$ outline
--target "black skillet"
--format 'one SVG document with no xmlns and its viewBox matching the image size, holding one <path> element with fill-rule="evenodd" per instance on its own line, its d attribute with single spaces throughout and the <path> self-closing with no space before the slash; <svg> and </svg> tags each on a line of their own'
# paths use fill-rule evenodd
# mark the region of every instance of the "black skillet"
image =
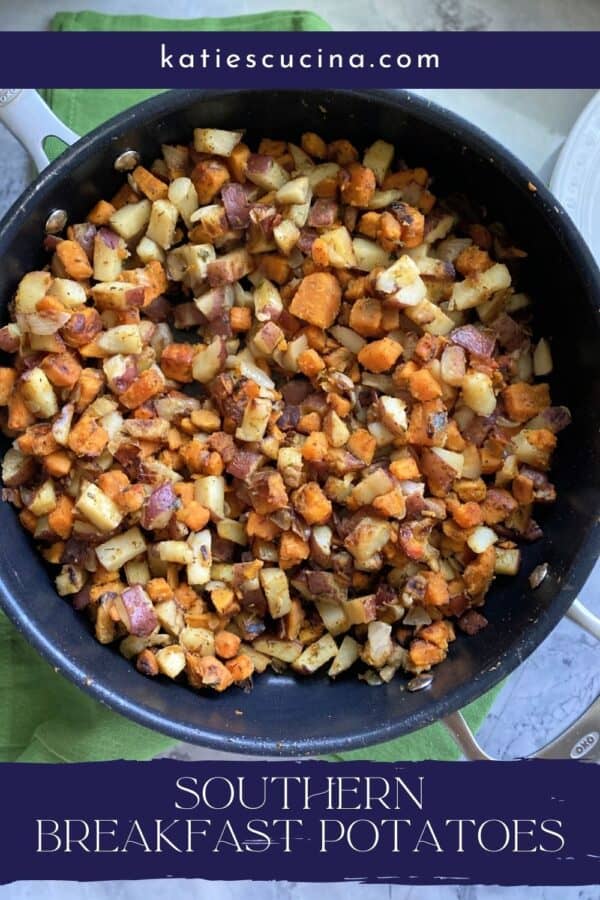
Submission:
<svg viewBox="0 0 600 900">
<path fill-rule="evenodd" d="M 117 155 L 132 147 L 147 160 L 158 156 L 161 143 L 185 140 L 196 125 L 247 129 L 250 144 L 264 135 L 298 140 L 303 131 L 314 130 L 328 139 L 345 137 L 363 147 L 379 136 L 394 143 L 401 157 L 434 173 L 436 194 L 463 191 L 488 210 L 490 219 L 505 223 L 515 241 L 529 251 L 522 281 L 535 297 L 536 331 L 551 338 L 556 373 L 551 377 L 553 401 L 571 408 L 574 423 L 561 434 L 553 472 L 559 501 L 537 517 L 545 530 L 543 539 L 525 548 L 521 573 L 514 579 L 497 578 L 485 607 L 490 625 L 474 637 L 459 636 L 427 691 L 407 692 L 403 678 L 374 689 L 350 675 L 332 683 L 326 676 L 307 679 L 266 674 L 257 679 L 252 692 L 205 696 L 167 680 L 142 678 L 117 652 L 95 642 L 84 619 L 58 598 L 48 573 L 8 504 L 0 504 L 0 598 L 3 608 L 26 637 L 52 664 L 84 690 L 130 718 L 179 739 L 224 750 L 254 754 L 301 755 L 348 750 L 394 738 L 441 719 L 468 704 L 503 679 L 539 645 L 571 606 L 598 556 L 600 499 L 600 276 L 590 254 L 567 215 L 532 173 L 507 151 L 471 125 L 442 108 L 404 92 L 274 91 L 178 91 L 162 94 L 128 110 L 84 137 L 42 172 L 8 212 L 0 227 L 0 300 L 3 317 L 18 280 L 27 271 L 44 265 L 47 258 L 41 248 L 47 216 L 54 208 L 66 209 L 72 222 L 80 221 L 98 198 L 110 196 L 123 178 L 112 167 Z M 536 592 L 528 585 L 528 574 L 540 562 L 548 562 L 550 572 Z M 36 122 L 40 134 L 46 122 Z"/>
</svg>

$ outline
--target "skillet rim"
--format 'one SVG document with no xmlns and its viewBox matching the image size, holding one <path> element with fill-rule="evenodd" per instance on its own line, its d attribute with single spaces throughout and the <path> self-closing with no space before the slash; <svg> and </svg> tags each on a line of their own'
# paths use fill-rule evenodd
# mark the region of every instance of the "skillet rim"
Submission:
<svg viewBox="0 0 600 900">
<path fill-rule="evenodd" d="M 215 749 L 254 755 L 293 756 L 343 752 L 380 743 L 426 726 L 467 705 L 495 686 L 532 653 L 559 622 L 587 579 L 600 553 L 600 503 L 598 499 L 592 522 L 567 574 L 548 605 L 494 665 L 408 716 L 383 723 L 366 731 L 353 731 L 340 735 L 289 741 L 235 734 L 176 721 L 105 687 L 95 677 L 92 682 L 76 661 L 63 654 L 29 618 L 26 608 L 9 586 L 4 571 L 0 571 L 0 605 L 17 628 L 43 657 L 83 690 L 114 710 L 143 725 L 180 740 Z M 589 249 L 566 212 L 537 176 L 507 149 L 476 126 L 438 104 L 407 91 L 365 91 L 333 89 L 324 91 L 277 90 L 276 92 L 305 96 L 316 95 L 356 97 L 396 111 L 404 111 L 447 133 L 480 156 L 488 158 L 504 178 L 512 182 L 533 183 L 537 189 L 531 199 L 543 203 L 543 214 L 562 239 L 571 264 L 579 269 L 586 288 L 585 303 L 593 296 L 598 300 L 592 309 L 600 326 L 600 273 Z M 263 90 L 182 89 L 162 93 L 141 102 L 103 123 L 66 150 L 29 185 L 0 221 L 0 245 L 9 239 L 16 222 L 37 206 L 37 195 L 51 179 L 67 179 L 72 165 L 82 161 L 101 146 L 114 142 L 129 128 L 139 127 L 146 120 L 174 113 L 205 97 L 274 93 Z"/>
</svg>

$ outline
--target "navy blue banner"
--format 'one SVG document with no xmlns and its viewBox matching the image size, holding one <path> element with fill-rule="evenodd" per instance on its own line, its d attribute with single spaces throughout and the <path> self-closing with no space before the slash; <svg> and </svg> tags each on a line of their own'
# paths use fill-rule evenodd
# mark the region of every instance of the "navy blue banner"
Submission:
<svg viewBox="0 0 600 900">
<path fill-rule="evenodd" d="M 247 88 L 336 88 L 594 88 L 599 86 L 598 55 L 600 48 L 599 32 L 377 32 L 301 33 L 235 32 L 225 33 L 179 32 L 51 33 L 5 32 L 0 35 L 0 82 L 18 87 L 166 88 L 186 87 L 235 88 L 243 84 Z"/>
<path fill-rule="evenodd" d="M 24 879 L 97 880 L 196 877 L 212 880 L 283 880 L 303 882 L 352 881 L 411 884 L 587 885 L 600 883 L 600 832 L 599 823 L 600 767 L 575 761 L 543 761 L 451 763 L 433 762 L 396 764 L 303 762 L 187 763 L 164 760 L 147 763 L 121 762 L 57 765 L 1 764 L 0 783 L 4 821 L 0 870 L 0 883 Z"/>
</svg>

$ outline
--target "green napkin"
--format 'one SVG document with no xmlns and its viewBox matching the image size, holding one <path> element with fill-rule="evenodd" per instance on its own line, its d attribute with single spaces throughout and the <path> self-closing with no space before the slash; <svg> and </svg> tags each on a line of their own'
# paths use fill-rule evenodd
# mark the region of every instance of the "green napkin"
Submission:
<svg viewBox="0 0 600 900">
<path fill-rule="evenodd" d="M 4 700 L 0 717 L 0 761 L 29 761 L 42 762 L 103 760 L 119 758 L 146 760 L 174 746 L 173 740 L 133 723 L 89 697 L 53 670 L 25 641 L 4 616 L 0 613 L 0 687 Z M 330 27 L 315 14 L 301 12 L 277 12 L 223 19 L 169 20 L 138 16 L 112 16 L 89 12 L 56 14 L 52 22 L 52 29 L 77 31 L 92 30 L 323 30 Z M 45 97 L 59 117 L 78 134 L 83 134 L 115 114 L 157 92 L 150 90 L 72 90 L 46 90 Z M 372 747 L 328 757 L 332 759 L 365 759 L 384 761 L 458 758 L 456 747 L 443 725 L 435 724 L 409 736 Z M 472 728 L 477 729 L 487 714 L 497 692 L 497 688 L 462 711 Z"/>
</svg>

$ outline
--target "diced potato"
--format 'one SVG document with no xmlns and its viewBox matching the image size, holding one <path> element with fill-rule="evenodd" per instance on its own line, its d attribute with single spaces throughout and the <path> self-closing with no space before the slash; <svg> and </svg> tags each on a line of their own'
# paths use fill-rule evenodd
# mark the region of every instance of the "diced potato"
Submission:
<svg viewBox="0 0 600 900">
<path fill-rule="evenodd" d="M 521 557 L 521 551 L 517 548 L 504 548 L 496 546 L 495 551 L 495 574 L 514 576 L 518 573 L 520 567 Z"/>
<path fill-rule="evenodd" d="M 377 290 L 387 295 L 386 299 L 393 302 L 402 307 L 414 307 L 426 298 L 427 291 L 425 285 L 420 276 L 418 268 L 414 261 L 408 255 L 404 254 L 389 267 L 377 277 L 376 284 Z"/>
<path fill-rule="evenodd" d="M 28 509 L 36 516 L 45 516 L 56 508 L 57 500 L 53 482 L 50 479 L 41 485 L 37 490 L 32 500 L 28 505 Z"/>
<path fill-rule="evenodd" d="M 269 637 L 260 637 L 253 642 L 252 648 L 268 656 L 288 663 L 292 663 L 299 657 L 302 652 L 302 645 L 299 641 L 293 640 L 285 640 Z"/>
<path fill-rule="evenodd" d="M 545 338 L 541 338 L 535 348 L 533 355 L 533 371 L 536 377 L 546 376 L 552 372 L 553 368 L 553 362 L 549 343 Z"/>
<path fill-rule="evenodd" d="M 126 563 L 138 556 L 146 550 L 146 543 L 139 527 L 133 527 L 127 531 L 112 538 L 96 547 L 96 554 L 101 565 L 109 572 L 116 572 Z"/>
<path fill-rule="evenodd" d="M 206 280 L 208 264 L 216 260 L 216 253 L 214 247 L 210 244 L 199 244 L 191 245 L 187 244 L 170 251 L 167 255 L 167 269 L 169 277 L 175 281 L 183 281 L 191 286 L 199 289 Z"/>
<path fill-rule="evenodd" d="M 467 544 L 472 551 L 477 554 L 481 554 L 491 546 L 497 542 L 498 537 L 492 529 L 486 526 L 480 525 L 474 529 L 467 539 Z"/>
<path fill-rule="evenodd" d="M 371 210 L 385 209 L 395 202 L 401 199 L 402 195 L 401 191 L 393 189 L 387 190 L 375 190 L 369 201 L 367 208 Z"/>
<path fill-rule="evenodd" d="M 373 471 L 356 484 L 352 492 L 352 500 L 358 506 L 365 506 L 370 505 L 375 498 L 392 490 L 394 486 L 394 482 L 388 471 L 382 468 Z"/>
<path fill-rule="evenodd" d="M 292 668 L 297 672 L 308 675 L 313 673 L 331 659 L 337 656 L 338 648 L 336 643 L 331 634 L 327 633 L 318 640 L 306 648 L 303 652 L 292 664 Z"/>
<path fill-rule="evenodd" d="M 105 240 L 103 232 L 101 231 L 95 235 L 94 243 L 93 266 L 93 276 L 96 281 L 103 281 L 110 282 L 118 279 L 123 268 L 124 244 L 121 239 L 116 238 L 114 242 Z M 115 238 L 114 234 L 110 237 Z"/>
<path fill-rule="evenodd" d="M 380 397 L 380 405 L 381 421 L 384 426 L 395 435 L 403 434 L 408 429 L 408 422 L 406 410 L 406 403 L 401 399 L 385 395 Z"/>
<path fill-rule="evenodd" d="M 366 151 L 363 158 L 363 165 L 373 171 L 375 175 L 378 185 L 382 184 L 394 158 L 395 149 L 393 145 L 380 139 L 372 144 Z"/>
<path fill-rule="evenodd" d="M 352 239 L 349 232 L 344 226 L 331 229 L 319 236 L 318 241 L 325 251 L 328 260 L 328 264 L 336 268 L 355 268 L 357 262 L 355 257 Z"/>
<path fill-rule="evenodd" d="M 258 321 L 265 322 L 273 319 L 277 319 L 283 310 L 283 304 L 279 290 L 269 279 L 262 279 L 260 283 L 254 290 L 253 295 L 255 314 Z"/>
<path fill-rule="evenodd" d="M 351 624 L 345 608 L 342 604 L 315 598 L 314 602 L 325 627 L 331 635 L 338 635 L 347 631 Z"/>
<path fill-rule="evenodd" d="M 151 577 L 147 561 L 145 558 L 140 558 L 129 561 L 125 565 L 125 573 L 127 581 L 129 585 L 137 584 L 146 585 Z"/>
<path fill-rule="evenodd" d="M 356 264 L 356 268 L 362 271 L 369 272 L 378 267 L 389 267 L 391 259 L 390 254 L 383 250 L 381 246 L 375 242 L 362 237 L 353 237 L 352 243 Z"/>
<path fill-rule="evenodd" d="M 305 226 L 309 216 L 311 204 L 308 200 L 307 202 L 300 204 L 293 204 L 288 207 L 285 212 L 285 220 L 293 223 L 299 229 Z"/>
<path fill-rule="evenodd" d="M 297 225 L 289 219 L 283 219 L 279 224 L 274 227 L 273 234 L 275 241 L 279 250 L 286 255 L 289 255 L 297 243 L 300 236 L 300 231 Z"/>
<path fill-rule="evenodd" d="M 260 187 L 266 191 L 278 191 L 289 179 L 289 173 L 273 159 L 269 157 L 261 157 L 257 155 L 250 155 L 246 171 L 246 176 L 248 180 Z"/>
<path fill-rule="evenodd" d="M 243 132 L 236 132 L 213 128 L 194 128 L 194 147 L 196 151 L 203 153 L 212 154 L 224 157 L 229 157 L 234 149 L 239 143 L 243 136 Z"/>
<path fill-rule="evenodd" d="M 303 175 L 290 180 L 277 190 L 275 197 L 276 202 L 285 205 L 303 204 L 309 202 L 311 198 L 311 190 L 309 178 Z"/>
<path fill-rule="evenodd" d="M 76 504 L 77 510 L 100 531 L 111 531 L 118 527 L 123 517 L 122 513 L 114 502 L 96 485 L 88 481 L 84 481 L 81 486 L 81 492 Z"/>
<path fill-rule="evenodd" d="M 87 299 L 85 289 L 79 282 L 65 278 L 55 278 L 51 286 L 48 291 L 48 295 L 57 297 L 64 306 L 70 309 L 85 305 Z"/>
<path fill-rule="evenodd" d="M 438 447 L 434 447 L 430 450 L 443 461 L 447 465 L 451 467 L 456 473 L 456 477 L 460 477 L 463 475 L 464 459 L 464 454 Z"/>
<path fill-rule="evenodd" d="M 35 415 L 41 418 L 50 418 L 58 413 L 58 405 L 54 390 L 44 371 L 38 367 L 34 367 L 24 374 L 21 380 L 21 393 L 26 407 Z"/>
<path fill-rule="evenodd" d="M 196 190 L 192 181 L 186 177 L 180 177 L 175 179 L 169 184 L 168 193 L 168 199 L 177 209 L 187 228 L 191 227 L 192 223 L 192 217 L 198 208 L 198 198 Z"/>
<path fill-rule="evenodd" d="M 173 244 L 177 222 L 179 214 L 176 206 L 168 200 L 160 199 L 153 202 L 151 213 L 146 233 L 147 237 L 163 249 L 168 250 Z"/>
<path fill-rule="evenodd" d="M 221 337 L 217 337 L 207 346 L 200 346 L 194 356 L 192 367 L 192 375 L 195 380 L 205 384 L 209 383 L 219 372 L 224 361 L 225 353 L 224 343 Z"/>
<path fill-rule="evenodd" d="M 158 649 L 156 653 L 156 659 L 160 673 L 172 679 L 176 678 L 185 670 L 186 662 L 185 651 L 178 645 L 172 645 Z"/>
<path fill-rule="evenodd" d="M 104 282 L 94 285 L 91 290 L 92 297 L 98 307 L 104 310 L 110 309 L 121 310 L 141 307 L 144 302 L 144 289 L 143 287 L 119 281 Z"/>
<path fill-rule="evenodd" d="M 214 655 L 215 649 L 215 637 L 213 632 L 208 629 L 200 627 L 186 627 L 179 633 L 179 642 L 186 652 L 197 653 L 202 656 Z"/>
<path fill-rule="evenodd" d="M 490 416 L 494 411 L 496 407 L 496 398 L 491 380 L 485 373 L 477 371 L 468 371 L 464 377 L 462 383 L 462 398 L 465 404 L 471 408 L 475 413 L 481 416 Z"/>
<path fill-rule="evenodd" d="M 147 236 L 143 236 L 136 248 L 136 253 L 141 262 L 145 265 L 153 261 L 164 263 L 166 258 L 163 249 Z"/>
<path fill-rule="evenodd" d="M 192 562 L 194 558 L 194 554 L 191 547 L 184 541 L 159 541 L 156 545 L 159 557 L 163 562 L 176 563 L 180 566 L 184 566 Z"/>
<path fill-rule="evenodd" d="M 183 612 L 172 598 L 155 604 L 154 609 L 160 625 L 168 634 L 174 637 L 178 637 L 185 625 L 185 621 Z"/>
<path fill-rule="evenodd" d="M 189 536 L 187 542 L 192 552 L 193 557 L 192 562 L 187 565 L 186 575 L 189 585 L 202 585 L 208 583 L 211 577 L 212 553 L 212 539 L 210 530 L 206 529 L 198 532 L 192 532 Z"/>
<path fill-rule="evenodd" d="M 442 214 L 432 227 L 426 232 L 424 239 L 425 243 L 432 244 L 446 237 L 450 232 L 456 223 L 457 217 L 449 213 Z"/>
<path fill-rule="evenodd" d="M 486 270 L 475 275 L 469 276 L 462 281 L 455 284 L 452 293 L 450 301 L 451 308 L 462 310 L 477 306 L 490 298 L 492 294 L 510 287 L 511 283 L 511 278 L 509 270 L 504 264 L 496 263 Z"/>
<path fill-rule="evenodd" d="M 291 609 L 291 601 L 289 591 L 288 579 L 283 569 L 272 567 L 260 569 L 259 577 L 269 608 L 270 615 L 275 619 L 280 618 L 288 613 Z"/>
<path fill-rule="evenodd" d="M 205 476 L 200 478 L 196 479 L 194 486 L 194 499 L 203 506 L 210 510 L 211 514 L 217 519 L 225 518 L 225 479 L 221 476 Z"/>
<path fill-rule="evenodd" d="M 380 621 L 369 622 L 367 641 L 361 654 L 363 660 L 369 665 L 380 668 L 386 663 L 393 650 L 393 643 L 391 639 L 391 625 Z"/>
<path fill-rule="evenodd" d="M 247 442 L 254 442 L 259 441 L 264 437 L 271 413 L 272 408 L 272 404 L 271 400 L 258 398 L 252 398 L 248 402 L 244 410 L 243 418 L 241 424 L 236 430 L 235 436 L 239 440 Z"/>
<path fill-rule="evenodd" d="M 239 649 L 239 654 L 249 657 L 253 664 L 256 673 L 261 674 L 265 671 L 270 663 L 270 656 L 260 652 L 252 645 L 242 643 Z"/>
<path fill-rule="evenodd" d="M 17 288 L 15 299 L 15 312 L 22 314 L 28 314 L 36 312 L 37 303 L 49 292 L 52 281 L 52 276 L 49 272 L 43 271 L 32 271 L 23 276 Z"/>
<path fill-rule="evenodd" d="M 219 536 L 225 540 L 228 540 L 243 546 L 247 545 L 248 539 L 245 526 L 236 520 L 224 518 L 217 523 L 217 532 Z"/>
<path fill-rule="evenodd" d="M 440 308 L 426 298 L 417 305 L 405 308 L 403 311 L 407 318 L 422 327 L 424 331 L 434 335 L 447 335 L 456 325 L 455 321 Z"/>
<path fill-rule="evenodd" d="M 112 229 L 126 241 L 132 240 L 143 232 L 147 226 L 151 214 L 152 204 L 148 199 L 145 198 L 136 203 L 127 204 L 114 212 L 111 216 L 109 222 Z"/>
<path fill-rule="evenodd" d="M 110 329 L 99 336 L 96 342 L 100 349 L 111 355 L 118 354 L 138 354 L 142 352 L 143 346 L 138 325 L 120 325 Z"/>
<path fill-rule="evenodd" d="M 328 671 L 330 677 L 334 678 L 350 668 L 359 658 L 359 645 L 355 639 L 348 635 L 346 635 L 343 640 L 333 661 Z"/>
<path fill-rule="evenodd" d="M 311 190 L 314 190 L 319 183 L 326 179 L 336 179 L 341 167 L 337 163 L 327 162 L 315 166 L 306 173 Z"/>
</svg>

